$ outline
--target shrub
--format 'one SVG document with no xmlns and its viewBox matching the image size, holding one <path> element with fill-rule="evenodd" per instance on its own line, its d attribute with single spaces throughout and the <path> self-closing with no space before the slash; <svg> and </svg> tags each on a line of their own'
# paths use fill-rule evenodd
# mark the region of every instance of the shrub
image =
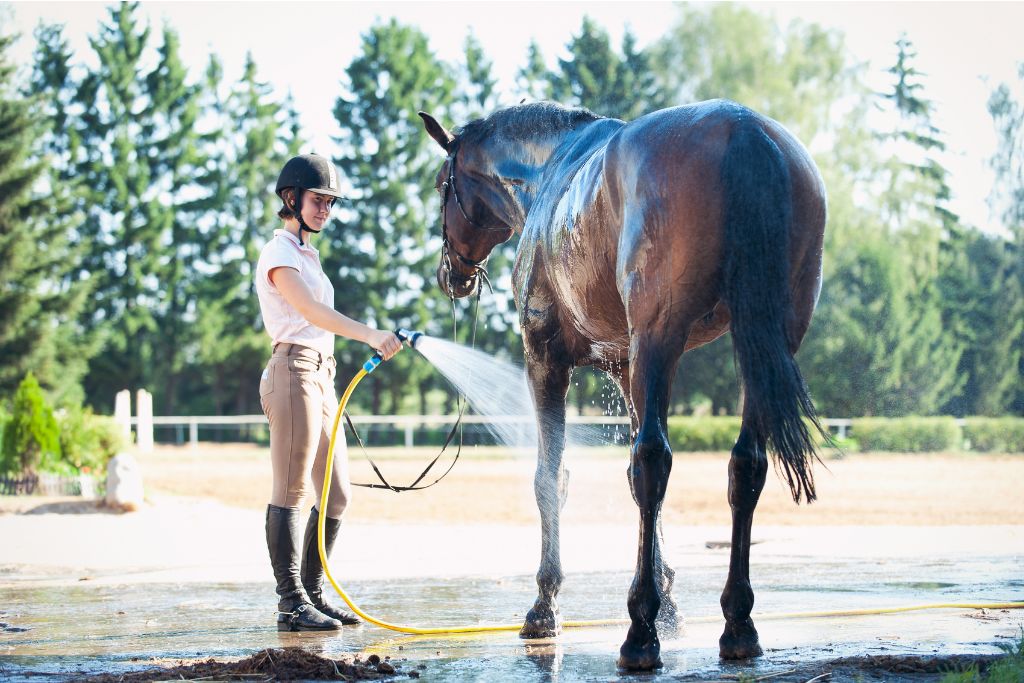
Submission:
<svg viewBox="0 0 1024 683">
<path fill-rule="evenodd" d="M 988 418 L 984 417 L 970 417 L 965 419 L 963 431 L 964 438 L 970 450 L 984 452 L 1024 453 L 1024 418 L 1013 417 Z"/>
<path fill-rule="evenodd" d="M 93 415 L 90 410 L 74 409 L 65 412 L 59 420 L 60 430 L 60 442 L 64 463 L 77 472 L 103 473 L 109 460 L 121 450 L 124 444 L 123 435 L 113 418 Z"/>
<path fill-rule="evenodd" d="M 953 417 L 905 417 L 903 418 L 862 418 L 853 420 L 851 434 L 857 441 L 862 451 L 926 452 L 952 450 L 960 450 L 962 443 L 962 432 Z"/>
<path fill-rule="evenodd" d="M 731 450 L 739 434 L 742 418 L 732 416 L 712 417 L 685 417 L 673 416 L 668 419 L 668 433 L 669 441 L 674 451 L 727 451 Z"/>
<path fill-rule="evenodd" d="M 7 472 L 18 472 L 33 473 L 38 470 L 49 471 L 59 467 L 60 453 L 59 431 L 52 409 L 46 400 L 36 379 L 30 371 L 19 385 L 14 397 L 11 418 L 3 431 L 2 454 L 0 458 L 0 468 Z"/>
</svg>

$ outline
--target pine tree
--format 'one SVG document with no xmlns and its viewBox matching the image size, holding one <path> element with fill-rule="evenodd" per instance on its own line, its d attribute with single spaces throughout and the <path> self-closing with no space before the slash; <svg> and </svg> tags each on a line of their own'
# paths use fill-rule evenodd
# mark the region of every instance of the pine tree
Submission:
<svg viewBox="0 0 1024 683">
<path fill-rule="evenodd" d="M 552 99 L 551 89 L 550 74 L 539 46 L 535 40 L 531 39 L 527 51 L 527 55 L 524 65 L 516 72 L 516 98 L 531 101 Z"/>
<path fill-rule="evenodd" d="M 963 323 L 957 311 L 946 306 L 939 288 L 939 276 L 953 260 L 953 255 L 941 249 L 941 244 L 962 231 L 958 217 L 948 208 L 950 193 L 946 172 L 936 156 L 945 149 L 940 132 L 931 121 L 933 106 L 923 95 L 922 74 L 913 66 L 916 55 L 910 40 L 903 36 L 896 42 L 897 60 L 889 70 L 894 80 L 892 90 L 882 95 L 897 116 L 897 126 L 881 138 L 892 145 L 891 157 L 885 162 L 883 179 L 887 187 L 881 195 L 882 219 L 903 258 L 903 266 L 909 273 L 911 281 L 906 314 L 912 323 L 904 337 L 891 350 L 901 361 L 900 378 L 890 399 L 897 412 L 924 414 L 936 413 L 963 385 L 965 377 L 957 368 L 966 342 Z"/>
<path fill-rule="evenodd" d="M 42 120 L 31 155 L 44 163 L 43 181 L 34 192 L 33 205 L 45 218 L 47 246 L 37 257 L 47 270 L 48 308 L 55 321 L 48 338 L 52 344 L 53 356 L 48 368 L 37 366 L 34 371 L 60 405 L 78 406 L 83 398 L 81 380 L 86 371 L 89 359 L 97 353 L 99 346 L 95 337 L 87 333 L 77 319 L 88 304 L 94 283 L 89 273 L 77 268 L 88 246 L 81 241 L 79 231 L 83 218 L 87 193 L 82 181 L 73 171 L 74 161 L 81 153 L 80 134 L 73 124 L 74 97 L 78 84 L 72 73 L 71 51 L 60 26 L 41 24 L 35 31 L 36 44 L 32 74 L 25 94 L 34 101 L 34 109 Z"/>
<path fill-rule="evenodd" d="M 86 216 L 81 233 L 91 250 L 82 261 L 97 282 L 90 313 L 82 319 L 88 330 L 104 336 L 104 352 L 92 360 L 86 380 L 87 395 L 94 406 L 108 406 L 117 390 L 159 386 L 157 404 L 164 413 L 174 414 L 186 361 L 196 350 L 191 332 L 199 265 L 203 259 L 206 200 L 210 190 L 206 186 L 205 160 L 199 150 L 199 86 L 187 82 L 187 73 L 178 55 L 178 37 L 172 29 L 164 28 L 159 46 L 152 43 L 150 28 L 139 26 L 137 2 L 112 7 L 107 21 L 90 41 L 99 65 L 87 73 L 77 90 L 76 103 L 80 108 L 81 156 L 74 169 L 89 190 Z"/>
<path fill-rule="evenodd" d="M 273 189 L 276 177 L 286 160 L 297 152 L 297 139 L 285 105 L 272 99 L 272 87 L 259 79 L 257 67 L 251 54 L 247 54 L 242 76 L 227 93 L 222 92 L 220 63 L 212 59 L 206 74 L 206 110 L 231 134 L 210 137 L 206 145 L 212 179 L 216 227 L 211 228 L 206 240 L 211 246 L 207 259 L 216 270 L 201 281 L 197 300 L 198 360 L 205 374 L 199 384 L 205 392 L 201 406 L 215 414 L 260 412 L 259 400 L 252 390 L 252 372 L 264 363 L 269 350 L 255 291 L 254 270 L 260 251 L 281 221 L 275 216 L 279 203 Z"/>
<path fill-rule="evenodd" d="M 81 306 L 86 291 L 77 289 L 73 277 L 73 260 L 64 233 L 66 223 L 58 212 L 64 209 L 64 186 L 57 185 L 49 170 L 46 144 L 52 140 L 44 98 L 19 93 L 15 68 L 6 58 L 14 37 L 0 35 L 0 270 L 4 271 L 0 285 L 0 357 L 5 358 L 0 373 L 0 400 L 10 396 L 26 373 L 33 372 L 41 379 L 45 389 L 63 403 L 75 403 L 80 397 L 79 381 L 83 368 L 77 353 L 87 353 L 67 324 Z"/>
<path fill-rule="evenodd" d="M 585 17 L 578 34 L 571 39 L 567 47 L 571 55 L 570 59 L 559 59 L 559 68 L 551 77 L 551 93 L 554 99 L 564 104 L 583 106 L 601 115 L 630 120 L 648 112 L 662 107 L 664 103 L 656 88 L 655 79 L 648 56 L 636 47 L 635 37 L 627 30 L 624 35 L 621 57 L 612 48 L 608 34 L 589 17 Z"/>
<path fill-rule="evenodd" d="M 321 237 L 325 270 L 335 286 L 335 306 L 342 313 L 385 329 L 405 324 L 435 335 L 443 330 L 448 308 L 432 278 L 440 251 L 437 200 L 432 181 L 439 161 L 432 142 L 424 133 L 417 112 L 422 109 L 446 117 L 455 87 L 451 69 L 433 56 L 424 33 L 393 20 L 374 25 L 363 37 L 360 53 L 346 69 L 348 92 L 337 99 L 334 114 L 342 130 L 340 141 L 342 151 L 336 162 L 352 187 L 352 201 Z M 420 386 L 429 369 L 408 354 L 399 354 L 372 386 L 372 412 L 379 413 L 386 393 L 391 411 L 398 411 L 409 386 Z M 343 370 L 365 361 L 366 347 L 346 343 L 339 357 Z"/>
<path fill-rule="evenodd" d="M 1019 63 L 1015 95 L 1009 84 L 1000 84 L 989 99 L 988 106 L 1000 142 L 990 163 L 996 175 L 992 200 L 1009 234 L 1001 249 L 998 268 L 1003 275 L 993 281 L 990 291 L 999 298 L 999 306 L 1005 314 L 992 321 L 994 325 L 988 330 L 992 344 L 986 348 L 979 365 L 984 365 L 996 380 L 999 376 L 1010 378 L 1011 385 L 1005 394 L 997 389 L 988 388 L 984 390 L 989 411 L 994 411 L 998 396 L 1002 395 L 1003 409 L 1024 416 L 1024 330 L 1011 328 L 1015 320 L 1019 325 L 1024 318 L 1024 213 L 1024 98 L 1020 94 L 1024 87 L 1024 63 Z M 1004 351 L 998 347 L 1012 339 Z"/>
</svg>

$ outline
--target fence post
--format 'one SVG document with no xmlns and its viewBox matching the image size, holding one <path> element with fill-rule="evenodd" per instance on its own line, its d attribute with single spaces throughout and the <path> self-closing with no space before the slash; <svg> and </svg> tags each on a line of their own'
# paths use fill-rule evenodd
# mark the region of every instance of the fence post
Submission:
<svg viewBox="0 0 1024 683">
<path fill-rule="evenodd" d="M 189 429 L 190 445 L 193 449 L 198 447 L 198 421 L 192 416 L 189 420 Z"/>
<path fill-rule="evenodd" d="M 123 433 L 126 444 L 132 444 L 131 421 L 130 398 L 130 391 L 126 389 L 117 393 L 115 397 L 115 421 L 120 427 Z"/>
<path fill-rule="evenodd" d="M 411 422 L 407 422 L 405 426 L 405 448 L 413 448 L 413 426 Z"/>
<path fill-rule="evenodd" d="M 154 440 L 152 394 L 144 389 L 137 390 L 137 407 L 136 438 L 139 451 L 145 453 L 152 453 Z"/>
</svg>

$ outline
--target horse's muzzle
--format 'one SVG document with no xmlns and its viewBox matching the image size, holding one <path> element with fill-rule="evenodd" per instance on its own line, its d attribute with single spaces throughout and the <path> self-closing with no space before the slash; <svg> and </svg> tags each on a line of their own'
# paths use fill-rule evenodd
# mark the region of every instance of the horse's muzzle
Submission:
<svg viewBox="0 0 1024 683">
<path fill-rule="evenodd" d="M 476 274 L 469 276 L 464 276 L 456 272 L 452 272 L 443 264 L 438 267 L 436 274 L 437 282 L 443 292 L 448 296 L 456 299 L 466 297 L 475 293 L 479 284 L 479 278 Z"/>
</svg>

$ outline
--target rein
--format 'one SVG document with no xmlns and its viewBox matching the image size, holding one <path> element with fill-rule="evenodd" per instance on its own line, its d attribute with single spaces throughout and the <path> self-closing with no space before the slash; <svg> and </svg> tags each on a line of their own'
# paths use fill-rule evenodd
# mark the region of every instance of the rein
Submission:
<svg viewBox="0 0 1024 683">
<path fill-rule="evenodd" d="M 453 341 L 457 342 L 458 337 L 456 304 L 452 285 L 454 277 L 464 283 L 478 276 L 483 283 L 478 287 L 474 309 L 470 348 L 475 348 L 479 317 L 480 302 L 484 283 L 493 294 L 493 290 L 485 266 L 489 256 L 480 261 L 471 260 L 461 254 L 452 246 L 448 237 L 446 210 L 449 189 L 464 218 L 474 229 L 488 231 L 509 230 L 509 228 L 493 228 L 479 225 L 468 216 L 458 196 L 455 186 L 455 154 L 450 157 L 450 175 L 442 185 L 441 216 L 443 244 L 442 249 L 442 258 L 447 267 L 449 300 L 452 308 Z M 439 452 L 412 483 L 406 486 L 396 486 L 387 481 L 380 469 L 370 456 L 347 410 L 343 413 L 347 426 L 381 483 L 351 483 L 352 486 L 374 489 L 386 489 L 396 493 L 429 488 L 441 481 L 454 467 L 460 456 L 464 441 L 462 422 L 468 403 L 460 394 L 458 416 Z M 454 439 L 457 432 L 459 437 L 457 450 L 449 466 L 438 478 L 426 485 L 420 485 Z M 455 274 L 451 266 L 450 254 L 454 254 L 463 264 L 474 270 L 470 276 Z"/>
</svg>

